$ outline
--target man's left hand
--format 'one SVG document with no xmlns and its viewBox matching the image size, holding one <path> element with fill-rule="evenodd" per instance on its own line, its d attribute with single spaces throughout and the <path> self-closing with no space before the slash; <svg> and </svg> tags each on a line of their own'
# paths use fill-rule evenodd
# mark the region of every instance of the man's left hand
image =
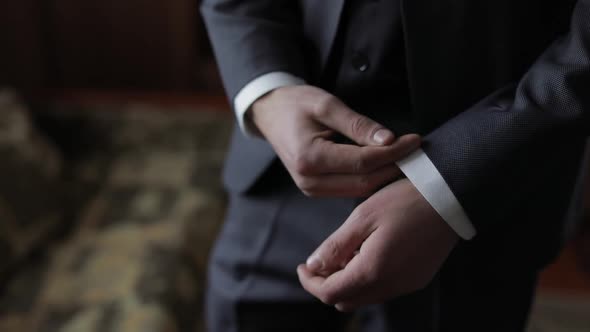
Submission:
<svg viewBox="0 0 590 332">
<path fill-rule="evenodd" d="M 328 305 L 335 305 L 339 311 L 350 311 L 364 305 L 382 302 L 426 287 L 434 277 L 458 241 L 458 236 L 442 219 L 409 181 L 404 179 L 387 186 L 372 196 L 357 208 L 343 225 L 326 240 L 320 246 L 305 264 L 300 265 L 297 270 L 301 284 L 309 292 Z"/>
</svg>

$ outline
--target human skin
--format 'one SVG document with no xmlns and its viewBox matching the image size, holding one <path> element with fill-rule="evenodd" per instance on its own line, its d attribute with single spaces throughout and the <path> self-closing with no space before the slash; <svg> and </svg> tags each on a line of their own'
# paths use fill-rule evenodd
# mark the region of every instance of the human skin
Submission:
<svg viewBox="0 0 590 332">
<path fill-rule="evenodd" d="M 390 130 L 370 119 L 353 111 L 337 98 L 325 91 L 312 86 L 290 86 L 277 89 L 259 99 L 252 105 L 251 114 L 252 120 L 267 141 L 271 144 L 293 179 L 302 192 L 311 197 L 359 197 L 368 196 L 377 190 L 400 176 L 401 172 L 395 163 L 418 148 L 421 143 L 420 136 L 412 134 L 397 138 Z M 338 134 L 345 136 L 357 144 L 345 144 L 336 142 L 333 138 Z"/>
</svg>

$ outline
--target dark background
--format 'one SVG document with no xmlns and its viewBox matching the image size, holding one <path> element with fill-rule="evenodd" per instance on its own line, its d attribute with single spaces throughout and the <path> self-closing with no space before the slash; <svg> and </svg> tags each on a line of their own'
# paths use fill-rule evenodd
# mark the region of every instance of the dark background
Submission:
<svg viewBox="0 0 590 332">
<path fill-rule="evenodd" d="M 28 0 L 0 1 L 0 86 L 9 86 L 27 90 L 77 88 L 176 91 L 220 91 L 218 78 L 204 28 L 198 10 L 199 0 L 126 0 L 81 1 L 77 0 Z"/>
</svg>

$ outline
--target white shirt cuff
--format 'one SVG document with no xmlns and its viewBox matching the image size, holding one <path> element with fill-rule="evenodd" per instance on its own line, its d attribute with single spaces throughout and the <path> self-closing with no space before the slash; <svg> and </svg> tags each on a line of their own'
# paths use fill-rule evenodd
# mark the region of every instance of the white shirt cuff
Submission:
<svg viewBox="0 0 590 332">
<path fill-rule="evenodd" d="M 305 84 L 305 81 L 295 76 L 285 72 L 271 72 L 258 77 L 249 83 L 241 89 L 234 99 L 234 108 L 239 126 L 244 134 L 248 137 L 259 137 L 260 133 L 251 121 L 247 118 L 247 112 L 255 101 L 270 92 L 280 87 Z"/>
<path fill-rule="evenodd" d="M 397 163 L 401 170 L 434 209 L 453 230 L 462 238 L 466 240 L 472 239 L 476 234 L 476 230 L 456 197 L 438 170 L 422 149 L 419 149 L 407 157 Z"/>
</svg>

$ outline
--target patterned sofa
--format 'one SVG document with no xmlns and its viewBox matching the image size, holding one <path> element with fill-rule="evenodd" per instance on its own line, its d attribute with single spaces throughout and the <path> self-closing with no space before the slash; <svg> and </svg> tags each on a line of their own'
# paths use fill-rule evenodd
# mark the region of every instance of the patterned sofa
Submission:
<svg viewBox="0 0 590 332">
<path fill-rule="evenodd" d="M 42 111 L 32 112 L 10 91 L 1 91 L 0 100 L 0 332 L 142 331 L 166 332 L 203 330 L 202 305 L 204 274 L 208 252 L 223 217 L 225 198 L 219 183 L 219 175 L 231 122 L 228 113 L 189 110 L 165 111 L 146 105 L 66 106 L 44 107 Z"/>
</svg>

